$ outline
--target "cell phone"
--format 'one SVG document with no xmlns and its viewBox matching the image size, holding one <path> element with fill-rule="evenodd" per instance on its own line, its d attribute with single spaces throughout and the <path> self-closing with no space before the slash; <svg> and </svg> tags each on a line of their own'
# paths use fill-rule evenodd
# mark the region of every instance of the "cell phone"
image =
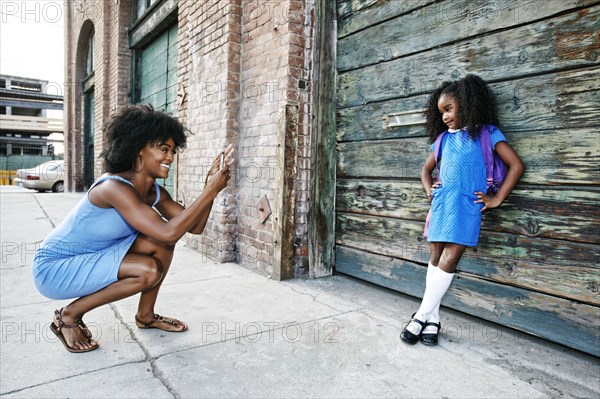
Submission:
<svg viewBox="0 0 600 399">
<path fill-rule="evenodd" d="M 225 157 L 224 152 L 221 152 L 220 165 L 220 169 L 223 169 L 224 163 L 224 159 Z"/>
</svg>

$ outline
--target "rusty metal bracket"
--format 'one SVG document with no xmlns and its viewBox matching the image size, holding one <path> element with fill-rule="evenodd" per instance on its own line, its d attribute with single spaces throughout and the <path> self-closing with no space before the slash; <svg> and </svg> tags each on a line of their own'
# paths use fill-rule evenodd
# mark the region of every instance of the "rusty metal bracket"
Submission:
<svg viewBox="0 0 600 399">
<path fill-rule="evenodd" d="M 259 201 L 256 207 L 257 209 L 259 219 L 261 224 L 264 224 L 267 219 L 271 214 L 272 212 L 269 201 L 266 195 L 263 195 Z"/>
</svg>

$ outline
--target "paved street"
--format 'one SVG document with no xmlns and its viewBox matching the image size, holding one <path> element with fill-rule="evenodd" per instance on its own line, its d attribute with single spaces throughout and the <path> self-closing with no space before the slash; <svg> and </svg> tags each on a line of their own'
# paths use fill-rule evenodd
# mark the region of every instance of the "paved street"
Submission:
<svg viewBox="0 0 600 399">
<path fill-rule="evenodd" d="M 439 347 L 408 346 L 399 341 L 399 332 L 419 304 L 416 299 L 343 276 L 309 280 L 274 281 L 235 264 L 217 264 L 179 243 L 173 264 L 158 300 L 157 313 L 184 319 L 190 330 L 181 334 L 139 329 L 133 324 L 137 301 L 134 297 L 96 309 L 84 318 L 100 345 L 99 350 L 85 354 L 69 354 L 48 328 L 54 311 L 68 302 L 48 300 L 37 292 L 31 277 L 31 263 L 34 249 L 82 197 L 81 193 L 41 193 L 13 187 L 0 189 L 2 251 L 0 301 L 2 331 L 1 350 L 0 396 L 30 398 L 219 398 L 242 397 L 265 398 L 309 397 L 328 398 L 600 398 L 600 359 L 453 311 L 442 309 L 443 336 Z"/>
</svg>

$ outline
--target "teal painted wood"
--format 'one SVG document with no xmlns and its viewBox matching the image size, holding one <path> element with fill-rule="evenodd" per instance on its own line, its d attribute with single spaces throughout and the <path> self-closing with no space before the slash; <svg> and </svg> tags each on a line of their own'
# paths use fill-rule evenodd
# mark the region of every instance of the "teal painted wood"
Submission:
<svg viewBox="0 0 600 399">
<path fill-rule="evenodd" d="M 509 143 L 517 150 L 527 169 L 519 184 L 529 184 L 570 185 L 574 184 L 591 185 L 600 184 L 600 173 L 598 169 L 598 162 L 600 158 L 600 144 L 597 128 L 578 129 L 546 131 L 525 135 L 506 133 Z M 356 178 L 376 178 L 411 179 L 419 178 L 422 165 L 431 151 L 428 139 L 423 137 L 365 142 L 337 143 L 337 178 L 358 177 Z"/>
<path fill-rule="evenodd" d="M 427 1 L 423 0 L 419 1 L 402 0 L 390 1 L 371 1 L 356 2 L 342 1 L 338 2 L 338 12 L 340 16 L 338 20 L 337 29 L 338 38 L 341 39 L 356 32 L 390 19 L 401 16 L 404 18 L 419 18 L 423 15 L 423 11 L 416 11 L 423 7 L 428 10 L 427 5 L 435 3 L 435 1 Z"/>
<path fill-rule="evenodd" d="M 430 149 L 416 114 L 408 124 L 406 113 L 424 108 L 427 95 L 444 80 L 451 80 L 473 71 L 489 81 L 498 98 L 502 128 L 528 168 L 519 186 L 499 210 L 486 213 L 479 248 L 468 250 L 459 267 L 462 281 L 472 282 L 469 290 L 455 291 L 457 300 L 446 305 L 598 355 L 599 277 L 597 262 L 588 261 L 600 257 L 598 238 L 598 198 L 600 142 L 597 138 L 600 87 L 597 30 L 600 8 L 599 1 L 507 2 L 462 0 L 412 3 L 407 2 L 356 0 L 338 2 L 338 26 L 337 135 L 336 271 L 355 270 L 350 274 L 404 292 L 422 295 L 423 286 L 407 280 L 419 265 L 428 261 L 428 248 L 421 235 L 428 203 L 421 198 L 419 178 L 421 166 Z M 448 18 L 409 20 L 402 6 L 421 6 L 421 17 L 437 7 L 453 6 L 455 13 Z M 521 325 L 521 321 L 534 321 L 534 327 Z M 500 6 L 496 15 L 484 11 Z"/>
<path fill-rule="evenodd" d="M 338 67 L 340 71 L 394 59 L 425 49 L 435 48 L 462 41 L 468 38 L 478 37 L 478 48 L 490 48 L 486 40 L 491 39 L 492 46 L 498 53 L 505 53 L 508 58 L 513 49 L 525 56 L 531 50 L 549 51 L 544 55 L 551 56 L 553 43 L 562 51 L 558 51 L 559 58 L 564 51 L 563 46 L 579 46 L 578 41 L 593 40 L 594 24 L 595 16 L 590 15 L 582 19 L 577 11 L 584 5 L 593 4 L 596 0 L 585 1 L 567 0 L 539 2 L 524 2 L 520 0 L 504 0 L 500 2 L 493 0 L 449 0 L 439 3 L 434 3 L 409 13 L 402 13 L 403 9 L 409 9 L 421 4 L 413 2 L 381 2 L 379 6 L 370 8 L 341 21 L 339 25 Z M 549 24 L 543 19 L 570 10 L 575 11 L 569 15 L 555 17 L 556 23 Z M 512 28 L 497 35 L 480 37 L 481 34 Z M 518 46 L 506 46 L 507 43 L 518 43 L 519 39 L 524 41 Z M 398 40 L 398 32 L 402 32 L 403 36 L 411 40 Z M 552 30 L 551 36 L 543 37 L 546 30 Z M 539 50 L 529 46 L 531 42 L 536 42 Z M 571 41 L 571 32 L 575 32 L 576 41 Z M 460 54 L 450 49 L 448 53 L 454 56 Z M 508 36 L 512 40 L 501 41 Z M 473 65 L 474 68 L 481 69 L 480 65 Z M 569 42 L 560 41 L 561 36 Z M 557 34 L 558 40 L 551 40 Z M 355 30 L 351 36 L 344 37 Z M 526 23 L 526 27 L 517 27 Z M 537 36 L 542 35 L 541 40 Z"/>
<path fill-rule="evenodd" d="M 370 6 L 377 4 L 381 0 L 338 0 L 336 5 L 337 9 L 337 15 L 339 19 L 341 19 Z"/>
<path fill-rule="evenodd" d="M 551 340 L 596 356 L 600 356 L 600 327 L 597 322 L 600 315 L 600 308 L 544 294 L 532 292 L 521 288 L 498 284 L 459 272 L 442 301 L 442 305 L 488 320 L 539 336 Z M 423 294 L 426 271 L 426 267 L 410 262 L 355 250 L 341 246 L 336 246 L 337 271 L 420 298 Z M 442 308 L 442 325 L 444 325 L 444 317 Z M 490 339 L 490 344 L 494 343 L 493 335 Z"/>
<path fill-rule="evenodd" d="M 167 76 L 166 109 L 167 112 L 173 115 L 177 115 L 178 106 L 177 99 L 177 73 L 178 51 L 178 25 L 174 25 L 168 30 L 169 40 L 167 67 Z"/>
<path fill-rule="evenodd" d="M 155 109 L 161 109 L 173 115 L 177 116 L 177 74 L 178 28 L 175 24 L 147 46 L 142 52 L 140 61 L 141 69 L 139 76 L 141 80 L 140 85 L 141 88 L 139 102 L 153 105 Z M 177 169 L 176 163 L 173 163 L 168 179 L 159 179 L 158 181 L 173 197 L 175 193 L 175 176 Z"/>
<path fill-rule="evenodd" d="M 574 70 L 493 83 L 489 85 L 496 95 L 499 106 L 499 116 L 502 130 L 508 132 L 536 132 L 550 130 L 557 128 L 566 129 L 598 126 L 598 119 L 590 116 L 600 115 L 600 82 L 597 71 L 593 69 Z M 337 141 L 354 141 L 388 139 L 426 135 L 424 125 L 401 126 L 389 128 L 385 128 L 385 118 L 395 113 L 417 110 L 425 108 L 428 95 L 419 95 L 337 110 Z"/>
<path fill-rule="evenodd" d="M 596 305 L 600 305 L 600 266 L 589 259 L 600 258 L 600 246 L 566 241 L 555 241 L 550 248 L 546 239 L 535 237 L 528 237 L 491 231 L 481 231 L 478 248 L 468 249 L 458 265 L 459 269 L 498 282 L 526 288 Z M 423 237 L 424 222 L 418 222 L 401 219 L 342 213 L 338 211 L 336 219 L 336 244 L 348 246 L 368 252 L 426 264 L 429 259 L 429 247 Z"/>
<path fill-rule="evenodd" d="M 541 22 L 533 27 L 528 26 L 507 31 L 502 31 L 492 34 L 449 45 L 441 51 L 437 49 L 428 49 L 424 52 L 380 63 L 363 67 L 354 58 L 350 58 L 348 65 L 338 65 L 338 68 L 353 68 L 349 71 L 338 74 L 338 107 L 356 106 L 375 101 L 414 95 L 434 90 L 441 81 L 453 80 L 469 72 L 476 72 L 487 80 L 505 80 L 531 74 L 549 73 L 567 68 L 588 67 L 592 70 L 599 65 L 597 54 L 598 45 L 592 33 L 576 33 L 593 31 L 593 18 L 600 18 L 600 5 L 592 10 L 593 17 L 577 21 L 578 14 L 573 14 L 571 22 L 581 30 L 573 32 L 565 27 L 562 32 L 548 27 L 547 22 Z M 519 43 L 519 46 L 507 46 L 507 43 Z M 565 24 L 570 22 L 565 16 Z M 548 40 L 549 36 L 557 39 Z"/>
<path fill-rule="evenodd" d="M 594 244 L 600 244 L 600 224 L 594 223 L 590 225 L 590 221 L 600 220 L 600 188 L 581 186 L 561 187 L 527 186 L 522 185 L 511 193 L 499 209 L 484 213 L 482 228 L 489 231 L 504 232 L 532 237 L 548 238 Z M 430 203 L 426 197 L 420 180 L 406 181 L 359 179 L 338 179 L 336 193 L 336 211 L 341 212 L 396 218 L 424 222 Z"/>
</svg>

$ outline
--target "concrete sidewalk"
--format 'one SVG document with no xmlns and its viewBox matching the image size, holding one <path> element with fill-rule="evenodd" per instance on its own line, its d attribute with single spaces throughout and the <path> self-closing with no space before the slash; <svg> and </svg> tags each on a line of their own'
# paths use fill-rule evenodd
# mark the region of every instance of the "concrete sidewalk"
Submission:
<svg viewBox="0 0 600 399">
<path fill-rule="evenodd" d="M 66 214 L 83 194 L 38 193 L 16 188 L 0 189 L 2 251 L 0 301 L 2 330 L 1 351 L 0 396 L 38 398 L 187 398 L 272 397 L 401 398 L 600 398 L 600 360 L 588 355 L 447 309 L 442 309 L 443 333 L 439 347 L 408 346 L 400 342 L 399 335 L 403 325 L 418 306 L 419 300 L 343 276 L 311 280 L 274 281 L 234 264 L 216 264 L 182 245 L 178 246 L 170 273 L 159 296 L 156 312 L 185 320 L 191 328 L 182 334 L 137 329 L 134 324 L 137 296 L 95 310 L 86 315 L 85 321 L 101 344 L 98 350 L 85 354 L 70 354 L 49 330 L 53 311 L 69 302 L 48 300 L 37 292 L 31 278 L 31 262 L 34 248 Z"/>
</svg>

